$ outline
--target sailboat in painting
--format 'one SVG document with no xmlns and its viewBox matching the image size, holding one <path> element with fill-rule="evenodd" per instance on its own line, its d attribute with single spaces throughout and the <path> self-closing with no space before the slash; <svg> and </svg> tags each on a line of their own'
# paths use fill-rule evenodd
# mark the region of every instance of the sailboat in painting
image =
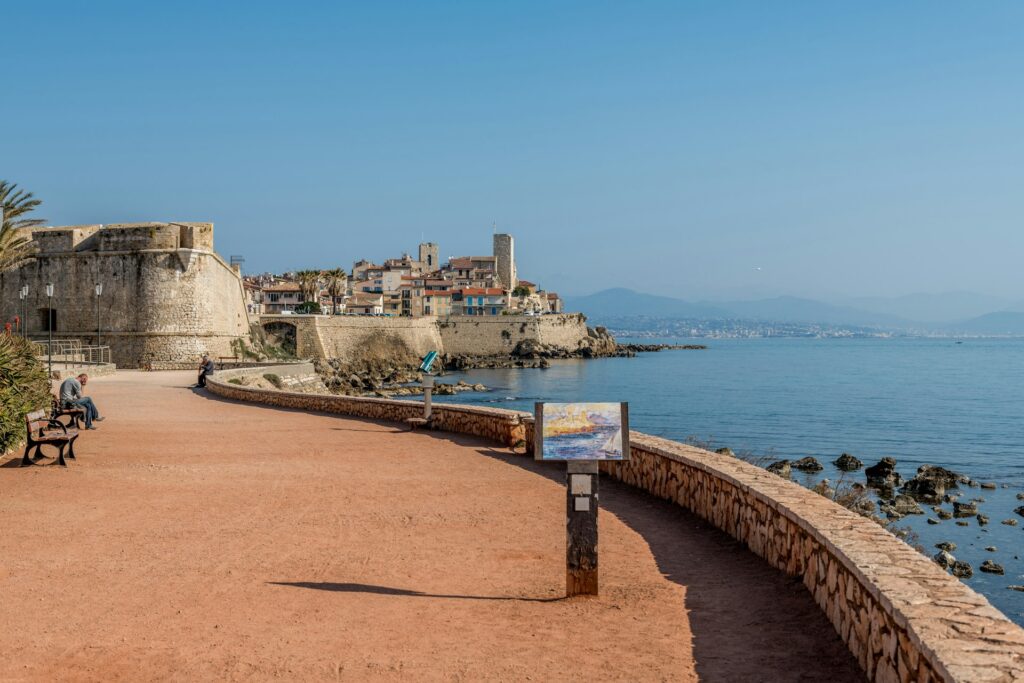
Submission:
<svg viewBox="0 0 1024 683">
<path fill-rule="evenodd" d="M 622 451 L 622 430 L 618 429 L 615 433 L 602 447 L 600 450 L 605 453 L 615 456 L 621 455 Z"/>
</svg>

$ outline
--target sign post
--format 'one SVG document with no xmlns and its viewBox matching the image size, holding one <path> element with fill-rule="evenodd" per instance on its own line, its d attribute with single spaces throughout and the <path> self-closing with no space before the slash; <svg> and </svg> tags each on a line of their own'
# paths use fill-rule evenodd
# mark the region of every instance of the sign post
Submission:
<svg viewBox="0 0 1024 683">
<path fill-rule="evenodd" d="M 432 391 L 434 384 L 434 377 L 430 374 L 433 363 L 437 360 L 438 355 L 437 351 L 430 351 L 423 358 L 419 369 L 424 375 L 422 382 L 424 394 L 424 414 L 423 419 L 429 423 L 432 413 Z"/>
<path fill-rule="evenodd" d="M 599 588 L 599 572 L 598 545 L 599 461 L 624 461 L 629 459 L 628 405 L 624 403 L 537 403 L 535 419 L 535 459 L 543 461 L 565 461 L 567 465 L 566 486 L 566 596 L 571 597 L 581 595 L 597 595 Z"/>
</svg>

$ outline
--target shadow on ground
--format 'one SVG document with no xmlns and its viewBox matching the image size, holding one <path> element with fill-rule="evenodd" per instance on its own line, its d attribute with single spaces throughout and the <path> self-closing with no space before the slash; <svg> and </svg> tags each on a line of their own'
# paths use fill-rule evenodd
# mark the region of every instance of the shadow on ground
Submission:
<svg viewBox="0 0 1024 683">
<path fill-rule="evenodd" d="M 556 602 L 567 599 L 563 597 L 540 598 L 509 596 L 486 596 L 451 594 L 434 594 L 411 590 L 357 583 L 303 582 L 267 582 L 272 585 L 296 587 L 333 592 L 352 593 L 362 593 L 397 596 L 471 600 L 536 602 Z"/>
</svg>

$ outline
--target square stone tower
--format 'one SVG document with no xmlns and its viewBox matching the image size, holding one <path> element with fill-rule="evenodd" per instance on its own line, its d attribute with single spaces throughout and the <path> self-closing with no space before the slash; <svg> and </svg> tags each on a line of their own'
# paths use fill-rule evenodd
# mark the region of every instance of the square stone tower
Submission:
<svg viewBox="0 0 1024 683">
<path fill-rule="evenodd" d="M 493 234 L 493 255 L 496 260 L 497 276 L 505 290 L 513 290 L 518 285 L 518 281 L 514 253 L 514 237 L 509 234 Z"/>
<path fill-rule="evenodd" d="M 432 242 L 428 242 L 419 244 L 418 260 L 423 266 L 426 272 L 431 272 L 440 268 L 439 257 L 439 248 L 437 244 Z"/>
</svg>

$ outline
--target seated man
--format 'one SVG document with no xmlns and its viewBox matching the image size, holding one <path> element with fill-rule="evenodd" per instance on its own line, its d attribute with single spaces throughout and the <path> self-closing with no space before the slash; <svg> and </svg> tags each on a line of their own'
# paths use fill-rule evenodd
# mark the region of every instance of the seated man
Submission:
<svg viewBox="0 0 1024 683">
<path fill-rule="evenodd" d="M 207 353 L 202 356 L 202 362 L 199 369 L 199 374 L 196 387 L 205 387 L 207 382 L 207 377 L 214 373 L 214 363 Z"/>
<path fill-rule="evenodd" d="M 61 406 L 65 408 L 81 406 L 85 408 L 85 421 L 86 429 L 97 429 L 93 425 L 93 421 L 101 421 L 105 419 L 99 416 L 97 408 L 90 397 L 83 396 L 82 391 L 88 380 L 88 375 L 84 373 L 75 378 L 68 378 L 61 383 L 59 395 Z"/>
</svg>

